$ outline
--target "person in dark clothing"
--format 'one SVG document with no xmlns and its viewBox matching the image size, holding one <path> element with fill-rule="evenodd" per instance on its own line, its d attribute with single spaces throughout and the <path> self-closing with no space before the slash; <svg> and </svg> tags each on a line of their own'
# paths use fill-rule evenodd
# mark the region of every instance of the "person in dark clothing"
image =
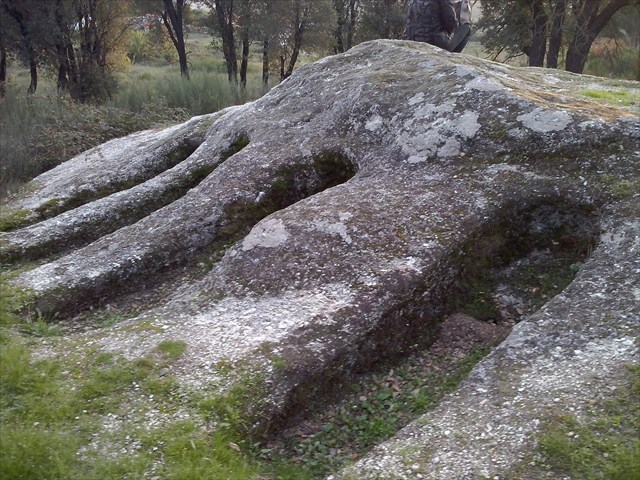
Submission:
<svg viewBox="0 0 640 480">
<path fill-rule="evenodd" d="M 458 20 L 456 15 L 455 0 L 411 0 L 409 6 L 406 25 L 404 30 L 403 39 L 429 43 L 444 49 L 448 49 L 449 43 L 458 25 Z"/>
</svg>

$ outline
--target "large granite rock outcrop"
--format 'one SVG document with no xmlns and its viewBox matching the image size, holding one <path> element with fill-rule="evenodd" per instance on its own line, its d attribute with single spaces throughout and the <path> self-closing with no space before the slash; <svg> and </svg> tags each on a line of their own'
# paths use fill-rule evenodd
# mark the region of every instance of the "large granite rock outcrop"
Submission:
<svg viewBox="0 0 640 480">
<path fill-rule="evenodd" d="M 344 475 L 349 478 L 478 478 L 503 472 L 530 447 L 536 427 L 556 398 L 579 406 L 602 382 L 614 381 L 620 365 L 634 361 L 640 302 L 640 122 L 637 115 L 639 83 L 613 81 L 542 69 L 518 69 L 409 42 L 375 41 L 304 67 L 261 99 L 161 132 L 143 132 L 84 154 L 31 181 L 23 193 L 3 206 L 3 216 L 18 227 L 0 235 L 0 254 L 7 260 L 34 259 L 37 266 L 14 277 L 13 283 L 29 292 L 34 307 L 63 316 L 149 287 L 179 272 L 202 270 L 202 258 L 229 245 L 222 259 L 199 277 L 175 287 L 171 297 L 124 325 L 79 335 L 80 340 L 133 357 L 140 356 L 166 338 L 186 341 L 187 354 L 171 368 L 185 386 L 225 389 L 247 370 L 261 385 L 247 409 L 255 416 L 256 428 L 271 427 L 343 376 L 428 343 L 443 316 L 452 310 L 479 266 L 508 261 L 552 242 L 563 242 L 593 253 L 568 289 L 523 323 L 475 370 L 458 394 L 430 416 L 427 425 L 418 422 Z M 597 102 L 585 94 L 594 90 L 625 93 L 629 107 Z M 218 368 L 225 363 L 243 368 Z"/>
</svg>

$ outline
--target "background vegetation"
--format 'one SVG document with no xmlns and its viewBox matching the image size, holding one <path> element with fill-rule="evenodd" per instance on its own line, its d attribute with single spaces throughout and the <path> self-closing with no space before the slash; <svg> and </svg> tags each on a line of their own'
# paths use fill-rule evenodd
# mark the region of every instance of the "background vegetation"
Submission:
<svg viewBox="0 0 640 480">
<path fill-rule="evenodd" d="M 142 129 L 168 124 L 260 97 L 301 63 L 346 50 L 357 43 L 376 38 L 401 38 L 407 0 L 200 0 L 81 0 L 0 0 L 0 198 L 4 197 L 27 180 L 73 156 L 104 141 Z M 640 80 L 640 2 L 636 0 L 617 0 L 578 2 L 583 8 L 588 3 L 592 15 L 579 17 L 573 0 L 553 0 L 495 2 L 488 0 L 474 2 L 479 29 L 465 52 L 522 64 L 543 66 L 546 51 L 546 66 L 564 68 L 577 33 L 591 27 L 590 34 L 594 34 L 593 17 L 601 20 L 583 66 L 586 73 Z M 563 19 L 563 36 L 558 44 L 552 34 L 560 3 L 568 13 Z M 183 35 L 181 52 L 179 34 Z"/>
<path fill-rule="evenodd" d="M 509 58 L 524 56 L 529 66 L 553 68 L 563 68 L 574 73 L 584 73 L 591 50 L 598 57 L 619 58 L 625 56 L 626 51 L 636 49 L 635 59 L 623 68 L 635 78 L 640 80 L 640 73 L 637 51 L 640 41 L 640 1 L 634 0 L 482 0 L 482 14 L 477 26 L 486 33 L 483 39 L 483 46 L 496 57 L 503 52 Z M 629 57 L 621 62 L 628 62 Z"/>
<path fill-rule="evenodd" d="M 330 54 L 345 51 L 355 44 L 375 38 L 401 38 L 407 0 L 206 0 L 198 2 L 187 0 L 50 0 L 0 0 L 0 197 L 4 197 L 30 178 L 99 143 L 143 129 L 174 123 L 201 114 L 257 98 L 290 74 L 296 65 Z M 588 74 L 640 79 L 640 1 L 620 0 L 577 2 L 591 7 L 592 16 L 579 17 L 573 0 L 525 2 L 518 0 L 503 2 L 475 1 L 476 13 L 482 12 L 477 33 L 465 52 L 517 63 L 543 66 L 546 51 L 546 67 L 562 67 L 571 54 L 576 35 L 588 27 L 594 35 L 593 18 L 601 19 L 583 67 Z M 557 21 L 560 4 L 568 12 L 558 28 Z M 559 27 L 564 36 L 558 44 L 552 35 Z"/>
<path fill-rule="evenodd" d="M 19 187 L 23 182 L 92 147 L 111 139 L 144 129 L 179 123 L 193 116 L 216 111 L 225 107 L 255 99 L 264 94 L 259 75 L 251 76 L 245 90 L 230 84 L 224 71 L 224 63 L 211 55 L 211 37 L 205 34 L 193 33 L 189 42 L 192 53 L 192 72 L 190 81 L 183 80 L 176 65 L 161 59 L 150 59 L 146 62 L 133 63 L 124 71 L 115 74 L 118 86 L 109 99 L 101 102 L 75 102 L 68 94 L 59 94 L 53 79 L 45 77 L 40 80 L 37 92 L 33 94 L 24 94 L 29 82 L 29 71 L 15 62 L 10 70 L 12 75 L 7 83 L 5 99 L 0 100 L 0 198 Z"/>
</svg>

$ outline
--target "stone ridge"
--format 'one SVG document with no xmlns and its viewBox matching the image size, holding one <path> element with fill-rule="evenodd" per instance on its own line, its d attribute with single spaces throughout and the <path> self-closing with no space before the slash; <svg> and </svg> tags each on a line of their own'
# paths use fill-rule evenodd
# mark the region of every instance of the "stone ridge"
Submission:
<svg viewBox="0 0 640 480">
<path fill-rule="evenodd" d="M 506 469 L 530 445 L 532 433 L 550 406 L 545 390 L 579 408 L 588 389 L 587 379 L 596 365 L 605 374 L 638 355 L 629 340 L 638 320 L 638 249 L 640 121 L 629 108 L 590 102 L 581 92 L 586 88 L 639 90 L 638 82 L 619 82 L 539 69 L 517 69 L 407 41 L 373 41 L 304 67 L 259 100 L 195 122 L 209 126 L 196 151 L 163 173 L 61 213 L 31 228 L 41 228 L 25 255 L 41 259 L 42 264 L 15 277 L 14 284 L 31 292 L 34 307 L 64 317 L 134 292 L 180 268 L 194 269 L 199 257 L 230 244 L 221 260 L 199 278 L 179 286 L 166 301 L 120 326 L 75 335 L 69 342 L 138 357 L 165 340 L 184 340 L 188 352 L 170 368 L 182 385 L 221 393 L 246 370 L 257 371 L 265 386 L 246 409 L 256 420 L 255 429 L 277 428 L 287 415 L 330 390 L 335 380 L 427 343 L 463 289 L 466 272 L 482 262 L 525 253 L 535 239 L 585 241 L 598 246 L 572 286 L 524 323 L 474 373 L 456 396 L 436 413 L 457 429 L 411 425 L 395 441 L 381 447 L 378 455 L 362 461 L 344 478 L 409 478 L 418 473 L 436 478 L 476 478 Z M 59 244 L 61 258 L 47 258 L 56 218 L 70 227 L 89 212 L 103 223 L 119 208 L 121 196 L 152 208 L 137 208 L 143 213 L 87 241 L 85 246 Z M 55 200 L 56 189 L 41 175 L 5 208 L 12 213 L 28 210 L 44 187 Z M 77 170 L 77 159 L 59 166 L 58 174 L 72 182 L 102 170 L 99 161 Z M 561 219 L 598 218 L 603 232 L 568 230 Z M 11 259 L 22 254 L 10 245 L 28 230 L 6 232 L 0 239 L 0 253 Z M 157 195 L 199 172 L 202 178 L 158 205 Z M 455 431 L 475 440 L 467 462 L 453 454 L 464 446 Z M 122 140 L 122 149 L 140 147 L 138 137 Z M 489 431 L 468 413 L 477 409 L 485 417 Z M 561 382 L 561 368 L 573 369 L 570 381 Z M 421 437 L 438 448 L 427 455 Z M 512 425 L 517 425 L 514 442 L 505 441 Z M 518 388 L 535 392 L 530 400 Z M 605 346 L 610 354 L 597 356 Z"/>
</svg>

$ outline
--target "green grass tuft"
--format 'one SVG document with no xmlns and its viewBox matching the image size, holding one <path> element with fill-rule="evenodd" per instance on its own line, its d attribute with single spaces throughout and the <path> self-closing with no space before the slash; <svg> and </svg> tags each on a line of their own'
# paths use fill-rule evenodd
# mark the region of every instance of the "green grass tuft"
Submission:
<svg viewBox="0 0 640 480">
<path fill-rule="evenodd" d="M 223 433 L 217 432 L 208 434 L 202 431 L 199 425 L 191 421 L 180 421 L 142 438 L 143 448 L 151 449 L 156 448 L 166 461 L 158 474 L 160 478 L 174 480 L 201 480 L 218 479 L 241 480 L 258 479 L 261 468 L 249 460 L 240 450 L 237 444 Z"/>
<path fill-rule="evenodd" d="M 0 275 L 0 328 L 15 325 L 23 322 L 17 314 L 25 305 L 29 303 L 32 295 L 27 291 L 13 286 L 8 283 L 9 275 Z"/>
<path fill-rule="evenodd" d="M 10 211 L 0 206 L 0 232 L 5 232 L 16 228 L 21 226 L 25 224 L 26 219 L 28 215 L 28 211 L 24 210 L 18 211 Z"/>
<path fill-rule="evenodd" d="M 611 195 L 618 199 L 626 198 L 638 193 L 640 193 L 640 180 L 636 179 L 625 179 L 612 175 L 604 174 L 600 180 L 605 188 L 609 191 Z"/>
<path fill-rule="evenodd" d="M 629 369 L 627 386 L 617 390 L 610 400 L 600 403 L 597 408 L 598 412 L 588 422 L 580 422 L 574 416 L 566 414 L 551 422 L 546 431 L 539 440 L 539 446 L 545 458 L 545 462 L 556 472 L 585 480 L 605 479 L 610 480 L 637 480 L 640 469 L 640 366 L 634 366 Z"/>
<path fill-rule="evenodd" d="M 186 350 L 187 346 L 185 342 L 181 340 L 163 340 L 157 345 L 156 350 L 161 353 L 168 358 L 174 360 L 178 358 L 183 355 Z"/>
<path fill-rule="evenodd" d="M 563 412 L 549 419 L 544 426 L 538 438 L 538 444 L 531 456 L 512 468 L 504 478 L 570 478 L 584 480 L 638 480 L 640 468 L 640 366 L 636 365 L 628 367 L 626 382 L 622 385 L 610 390 L 606 397 L 592 402 L 590 407 L 579 419 L 571 413 Z"/>
<path fill-rule="evenodd" d="M 588 97 L 614 105 L 627 106 L 640 106 L 640 95 L 631 92 L 627 90 L 606 90 L 584 89 L 580 93 Z"/>
</svg>

